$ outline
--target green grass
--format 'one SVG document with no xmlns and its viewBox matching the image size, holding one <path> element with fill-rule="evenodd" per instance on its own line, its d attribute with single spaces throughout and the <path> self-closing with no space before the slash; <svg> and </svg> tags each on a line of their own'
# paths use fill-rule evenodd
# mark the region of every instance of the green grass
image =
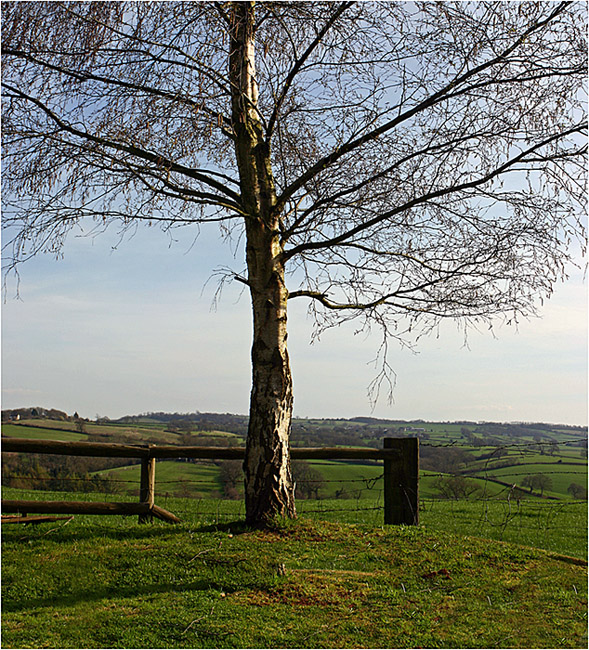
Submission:
<svg viewBox="0 0 589 650">
<path fill-rule="evenodd" d="M 488 498 L 503 495 L 504 499 L 506 496 L 506 487 L 489 480 L 474 478 L 470 476 L 464 477 L 478 486 L 479 490 L 476 495 L 477 498 L 483 497 Z M 436 488 L 435 484 L 440 475 L 425 470 L 420 476 L 419 487 L 421 498 L 432 498 L 439 497 L 440 493 Z M 489 475 L 490 479 L 493 476 Z"/>
<path fill-rule="evenodd" d="M 382 491 L 382 482 L 383 469 L 382 464 L 356 464 L 334 461 L 312 461 L 308 463 L 320 473 L 325 481 L 319 489 L 319 496 L 323 499 L 336 498 L 338 491 L 343 491 L 343 498 L 360 499 L 374 499 L 375 492 Z M 156 491 L 205 497 L 208 495 L 222 493 L 222 484 L 219 467 L 213 463 L 184 463 L 172 461 L 158 461 L 156 465 Z M 587 472 L 586 468 L 562 464 L 550 466 L 524 465 L 480 472 L 489 478 L 520 483 L 526 474 L 549 472 L 553 481 L 553 488 L 545 493 L 568 499 L 567 489 L 571 482 L 586 483 Z M 121 482 L 120 491 L 134 494 L 138 491 L 140 472 L 138 464 L 124 468 L 117 468 L 100 474 L 110 476 Z M 430 471 L 424 471 L 420 480 L 420 494 L 425 498 L 440 496 L 434 485 L 438 475 Z M 471 479 L 480 487 L 480 494 L 490 497 L 506 492 L 506 487 L 483 479 Z"/>
<path fill-rule="evenodd" d="M 213 493 L 220 494 L 223 490 L 220 467 L 211 462 L 189 463 L 159 460 L 156 464 L 156 493 L 168 493 L 175 495 L 181 494 L 204 497 Z M 374 498 L 374 490 L 378 491 L 382 490 L 382 480 L 376 480 L 384 474 L 382 465 L 351 464 L 334 461 L 316 461 L 312 460 L 308 463 L 321 473 L 325 481 L 319 492 L 320 498 L 335 498 L 337 490 L 344 489 L 344 498 Z M 140 479 L 140 465 L 131 465 L 110 470 L 106 470 L 95 473 L 102 476 L 108 476 L 120 482 L 119 489 L 122 493 L 136 494 Z"/>
<path fill-rule="evenodd" d="M 210 431 L 198 431 L 191 434 L 194 438 L 196 444 L 198 444 L 198 437 L 209 437 L 230 438 L 234 438 L 242 441 L 241 437 L 234 433 L 224 431 L 216 430 L 212 430 Z"/>
<path fill-rule="evenodd" d="M 140 526 L 130 519 L 77 517 L 66 526 L 61 522 L 30 527 L 14 525 L 3 527 L 3 610 L 2 647 L 105 648 L 307 648 L 374 647 L 483 648 L 586 648 L 586 567 L 554 558 L 542 551 L 415 527 L 375 527 L 302 520 L 280 524 L 272 531 L 251 531 L 236 523 L 214 526 L 192 521 L 176 526 L 158 524 Z"/>
<path fill-rule="evenodd" d="M 507 461 L 525 464 L 531 463 L 550 464 L 558 464 L 559 459 L 564 463 L 579 463 L 586 464 L 586 459 L 582 458 L 579 450 L 563 448 L 560 452 L 553 455 L 545 454 L 541 454 L 534 450 L 524 448 L 520 450 L 508 450 L 505 456 L 499 457 L 495 456 L 490 459 L 476 460 L 468 465 L 471 466 L 491 467 L 497 463 L 502 463 Z M 475 458 L 481 455 L 477 449 L 471 452 Z M 489 448 L 488 453 L 493 452 L 495 448 Z M 469 448 L 460 447 L 466 451 L 470 451 Z"/>
<path fill-rule="evenodd" d="M 528 464 L 502 468 L 497 469 L 487 472 L 489 477 L 495 477 L 503 481 L 521 484 L 526 475 L 544 474 L 551 479 L 552 487 L 544 492 L 558 496 L 567 496 L 567 489 L 571 482 L 575 482 L 582 485 L 587 485 L 587 468 L 576 465 L 552 465 L 537 463 Z"/>
<path fill-rule="evenodd" d="M 72 421 L 47 419 L 43 418 L 32 418 L 30 419 L 24 419 L 19 421 L 20 425 L 25 425 L 34 427 L 54 429 L 68 429 L 73 431 L 77 431 L 77 426 L 76 422 Z M 3 430 L 5 425 L 2 425 Z"/>
<path fill-rule="evenodd" d="M 420 504 L 420 524 L 435 532 L 482 537 L 497 541 L 505 541 L 581 558 L 587 558 L 587 527 L 588 519 L 586 502 L 553 502 L 537 499 L 524 499 L 519 502 L 502 499 L 489 499 L 481 501 L 452 501 L 423 499 Z M 382 491 L 374 491 L 372 499 L 347 499 L 297 500 L 297 512 L 302 517 L 315 520 L 380 527 L 384 521 Z M 244 518 L 243 501 L 203 498 L 183 498 L 156 490 L 156 504 L 174 513 L 184 521 L 196 525 L 223 524 Z M 137 496 L 121 494 L 45 492 L 3 488 L 2 495 L 4 499 L 105 501 L 137 501 Z"/>
<path fill-rule="evenodd" d="M 156 494 L 169 494 L 177 496 L 188 496 L 201 497 L 215 492 L 219 496 L 222 492 L 222 484 L 220 480 L 220 469 L 212 463 L 203 462 L 199 463 L 188 463 L 172 461 L 165 461 L 159 460 L 156 465 Z M 93 473 L 96 475 L 113 478 L 117 485 L 117 493 L 124 494 L 137 494 L 139 489 L 141 467 L 136 464 Z"/>
<path fill-rule="evenodd" d="M 485 501 L 450 501 L 430 500 L 422 501 L 420 507 L 420 524 L 437 533 L 477 536 L 497 541 L 504 541 L 539 548 L 553 552 L 587 559 L 587 503 L 564 502 L 560 503 L 548 503 L 538 500 L 523 500 L 518 507 L 516 503 L 510 505 L 506 500 L 491 500 Z M 298 513 L 302 516 L 316 519 L 376 526 L 382 525 L 383 519 L 382 500 L 373 502 L 363 501 L 357 502 L 336 500 L 310 501 L 297 502 Z M 179 508 L 187 508 L 179 504 Z M 189 512 L 184 510 L 186 517 Z"/>
<path fill-rule="evenodd" d="M 428 500 L 421 503 L 420 520 L 430 529 L 454 534 L 473 535 L 499 541 L 505 541 L 545 549 L 553 552 L 587 559 L 587 502 L 548 502 L 537 499 L 525 499 L 518 503 L 491 499 L 487 501 L 444 501 Z"/>
<path fill-rule="evenodd" d="M 15 438 L 37 439 L 44 440 L 49 439 L 63 441 L 87 441 L 87 435 L 73 430 L 69 431 L 59 430 L 51 430 L 40 428 L 30 427 L 26 427 L 10 424 L 2 424 L 1 430 L 3 435 Z M 59 422 L 55 424 L 68 424 Z"/>
<path fill-rule="evenodd" d="M 320 472 L 325 482 L 319 491 L 319 495 L 323 498 L 335 498 L 336 492 L 343 489 L 345 498 L 373 499 L 373 489 L 382 490 L 382 479 L 378 480 L 383 474 L 382 464 L 371 464 L 351 463 L 323 460 L 315 461 L 311 460 L 307 463 Z"/>
<path fill-rule="evenodd" d="M 106 442 L 120 442 L 123 438 L 127 443 L 142 444 L 149 442 L 156 442 L 160 444 L 173 444 L 178 442 L 178 434 L 165 432 L 162 427 L 151 427 L 131 425 L 84 423 L 85 433 L 79 433 L 75 422 L 35 419 L 30 420 L 23 420 L 21 424 L 2 424 L 2 434 L 20 438 L 28 438 L 54 440 L 80 440 L 84 441 L 88 439 L 88 435 L 99 436 Z"/>
</svg>

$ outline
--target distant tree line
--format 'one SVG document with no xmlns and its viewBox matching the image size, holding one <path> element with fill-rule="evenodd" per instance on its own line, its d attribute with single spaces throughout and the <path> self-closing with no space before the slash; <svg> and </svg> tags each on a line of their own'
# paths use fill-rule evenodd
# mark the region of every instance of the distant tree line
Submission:
<svg viewBox="0 0 589 650">
<path fill-rule="evenodd" d="M 120 459 L 73 457 L 55 455 L 37 454 L 3 453 L 1 476 L 2 486 L 25 489 L 42 490 L 113 493 L 119 491 L 119 486 L 114 480 L 107 476 L 99 476 L 92 473 L 140 462 L 133 459 Z"/>
<path fill-rule="evenodd" d="M 56 409 L 48 409 L 40 407 L 28 407 L 30 408 L 6 409 L 1 411 L 1 420 L 3 423 L 22 419 L 27 419 L 44 418 L 59 421 L 69 421 L 75 418 L 64 412 Z"/>
<path fill-rule="evenodd" d="M 552 481 L 551 477 L 545 474 L 539 473 L 538 474 L 528 475 L 523 478 L 521 482 L 521 486 L 530 488 L 530 493 L 532 493 L 536 490 L 540 490 L 540 495 L 542 496 L 545 490 L 549 490 L 552 486 Z"/>
<path fill-rule="evenodd" d="M 473 479 L 469 479 L 462 476 L 440 476 L 434 480 L 434 488 L 444 498 L 457 500 L 462 499 L 466 499 L 477 496 L 481 491 L 480 487 Z"/>
</svg>

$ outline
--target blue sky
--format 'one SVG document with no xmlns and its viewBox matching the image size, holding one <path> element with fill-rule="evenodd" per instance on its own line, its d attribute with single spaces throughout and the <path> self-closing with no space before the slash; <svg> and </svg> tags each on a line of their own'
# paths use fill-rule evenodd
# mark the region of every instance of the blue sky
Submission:
<svg viewBox="0 0 589 650">
<path fill-rule="evenodd" d="M 114 230 L 94 238 L 70 235 L 61 261 L 44 254 L 22 265 L 19 301 L 14 298 L 17 283 L 10 278 L 2 311 L 2 409 L 36 405 L 56 408 L 92 418 L 99 414 L 114 417 L 151 411 L 247 413 L 250 387 L 249 360 L 251 321 L 247 292 L 237 283 L 226 287 L 216 310 L 211 309 L 216 287 L 210 273 L 220 266 L 243 267 L 240 251 L 235 259 L 214 226 L 202 232 L 194 247 L 190 231 L 180 231 L 174 244 L 158 229 L 143 229 L 113 250 L 118 238 Z M 362 415 L 393 419 L 523 421 L 587 424 L 587 288 L 581 272 L 573 272 L 568 283 L 558 285 L 554 296 L 541 310 L 542 318 L 521 322 L 518 329 L 498 325 L 493 333 L 470 331 L 467 348 L 463 335 L 452 322 L 443 324 L 438 335 L 420 341 L 417 354 L 391 345 L 389 361 L 398 376 L 392 405 L 383 396 L 373 411 L 366 390 L 376 371 L 371 364 L 380 342 L 378 336 L 355 335 L 354 323 L 324 333 L 320 341 L 310 344 L 312 326 L 303 300 L 289 303 L 289 346 L 294 377 L 295 415 L 303 417 L 352 417 Z"/>
</svg>

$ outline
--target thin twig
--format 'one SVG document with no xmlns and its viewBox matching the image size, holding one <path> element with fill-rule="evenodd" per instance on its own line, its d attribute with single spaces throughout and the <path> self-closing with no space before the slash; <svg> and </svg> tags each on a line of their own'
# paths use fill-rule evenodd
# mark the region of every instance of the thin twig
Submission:
<svg viewBox="0 0 589 650">
<path fill-rule="evenodd" d="M 200 617 L 195 619 L 186 627 L 182 633 L 182 635 L 186 634 L 187 632 L 194 624 L 199 622 L 208 617 L 212 616 L 213 613 L 215 608 L 214 604 L 208 615 L 204 615 Z"/>
</svg>

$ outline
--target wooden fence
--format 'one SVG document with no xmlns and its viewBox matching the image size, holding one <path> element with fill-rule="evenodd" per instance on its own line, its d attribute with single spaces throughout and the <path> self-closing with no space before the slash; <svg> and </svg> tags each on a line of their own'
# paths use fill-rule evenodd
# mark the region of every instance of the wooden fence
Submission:
<svg viewBox="0 0 589 650">
<path fill-rule="evenodd" d="M 140 523 L 147 523 L 154 517 L 173 523 L 180 521 L 175 515 L 155 505 L 155 471 L 157 459 L 172 459 L 179 458 L 244 460 L 245 451 L 243 447 L 224 448 L 220 447 L 134 445 L 111 443 L 71 442 L 28 439 L 2 438 L 2 451 L 11 452 L 141 459 L 141 478 L 139 503 L 120 502 L 34 501 L 26 500 L 1 500 L 2 512 L 13 513 L 72 514 L 105 514 L 138 515 Z M 418 524 L 418 492 L 419 446 L 417 438 L 384 438 L 382 449 L 355 448 L 291 448 L 291 459 L 369 460 L 384 460 L 384 524 Z"/>
</svg>

